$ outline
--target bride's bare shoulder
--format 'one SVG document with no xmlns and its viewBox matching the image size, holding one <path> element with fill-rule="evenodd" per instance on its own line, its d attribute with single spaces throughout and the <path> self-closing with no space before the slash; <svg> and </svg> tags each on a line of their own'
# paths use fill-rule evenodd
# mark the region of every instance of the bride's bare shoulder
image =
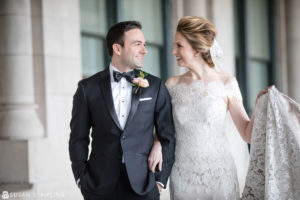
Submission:
<svg viewBox="0 0 300 200">
<path fill-rule="evenodd" d="M 233 82 L 237 81 L 235 80 L 237 79 L 233 76 L 224 72 L 221 72 L 219 75 L 220 78 L 223 83 L 226 84 Z"/>
<path fill-rule="evenodd" d="M 175 76 L 171 77 L 166 81 L 166 85 L 169 87 L 173 87 L 179 84 L 182 80 L 183 75 L 179 76 Z"/>
</svg>

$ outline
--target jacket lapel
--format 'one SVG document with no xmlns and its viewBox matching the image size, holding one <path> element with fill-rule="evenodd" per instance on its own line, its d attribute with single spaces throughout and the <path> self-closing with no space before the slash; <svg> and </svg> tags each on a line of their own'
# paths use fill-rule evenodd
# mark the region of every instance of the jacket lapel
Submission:
<svg viewBox="0 0 300 200">
<path fill-rule="evenodd" d="M 120 130 L 122 130 L 121 126 L 120 126 L 119 122 L 115 109 L 113 101 L 110 79 L 109 68 L 107 68 L 103 77 L 100 82 L 100 87 L 102 91 L 105 102 L 109 112 L 113 120 Z"/>
<path fill-rule="evenodd" d="M 135 91 L 136 87 L 133 87 L 132 90 L 132 95 L 131 106 L 129 114 L 124 128 L 125 130 L 127 126 L 128 126 L 132 119 L 134 115 L 137 110 L 138 104 L 139 106 L 139 101 L 141 94 L 141 89 L 143 88 L 139 88 L 138 92 L 135 95 Z"/>
</svg>

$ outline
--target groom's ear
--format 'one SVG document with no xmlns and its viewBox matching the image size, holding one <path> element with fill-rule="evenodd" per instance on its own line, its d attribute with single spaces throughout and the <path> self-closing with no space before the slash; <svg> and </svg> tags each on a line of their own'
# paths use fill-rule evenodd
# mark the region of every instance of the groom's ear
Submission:
<svg viewBox="0 0 300 200">
<path fill-rule="evenodd" d="M 122 48 L 120 44 L 115 43 L 115 44 L 112 45 L 112 47 L 114 54 L 119 55 L 121 55 L 121 48 Z"/>
</svg>

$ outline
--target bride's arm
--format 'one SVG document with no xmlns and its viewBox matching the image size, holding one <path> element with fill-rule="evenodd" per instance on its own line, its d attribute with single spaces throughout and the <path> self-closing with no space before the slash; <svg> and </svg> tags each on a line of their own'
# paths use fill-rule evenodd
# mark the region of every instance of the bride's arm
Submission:
<svg viewBox="0 0 300 200">
<path fill-rule="evenodd" d="M 243 140 L 250 144 L 251 142 L 251 137 L 254 121 L 256 106 L 257 101 L 260 96 L 268 92 L 268 88 L 265 89 L 260 91 L 256 98 L 254 108 L 254 110 L 250 120 L 247 114 L 243 105 L 242 101 L 238 99 L 235 97 L 228 98 L 228 108 L 232 119 Z"/>
<path fill-rule="evenodd" d="M 163 159 L 162 158 L 162 147 L 160 142 L 157 137 L 156 133 L 154 133 L 154 142 L 149 156 L 148 159 L 149 170 L 155 173 L 155 169 L 158 164 L 158 169 L 161 171 Z"/>
<path fill-rule="evenodd" d="M 244 141 L 248 142 L 246 143 L 251 143 L 251 134 L 254 120 L 255 112 L 255 107 L 251 119 L 249 119 L 249 118 L 242 103 L 243 102 L 239 100 L 235 97 L 230 97 L 232 98 L 228 98 L 228 109 L 230 113 L 232 119 L 237 129 Z"/>
</svg>

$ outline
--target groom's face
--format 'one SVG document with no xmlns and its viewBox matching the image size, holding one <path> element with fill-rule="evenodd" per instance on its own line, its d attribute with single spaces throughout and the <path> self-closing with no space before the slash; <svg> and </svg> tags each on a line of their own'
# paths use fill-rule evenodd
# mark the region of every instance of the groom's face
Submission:
<svg viewBox="0 0 300 200">
<path fill-rule="evenodd" d="M 147 52 L 145 45 L 146 45 L 146 41 L 144 35 L 140 29 L 132 29 L 124 33 L 124 45 L 122 48 L 121 59 L 122 65 L 127 66 L 132 69 L 136 68 L 140 68 L 144 66 L 143 65 L 144 57 Z"/>
</svg>

